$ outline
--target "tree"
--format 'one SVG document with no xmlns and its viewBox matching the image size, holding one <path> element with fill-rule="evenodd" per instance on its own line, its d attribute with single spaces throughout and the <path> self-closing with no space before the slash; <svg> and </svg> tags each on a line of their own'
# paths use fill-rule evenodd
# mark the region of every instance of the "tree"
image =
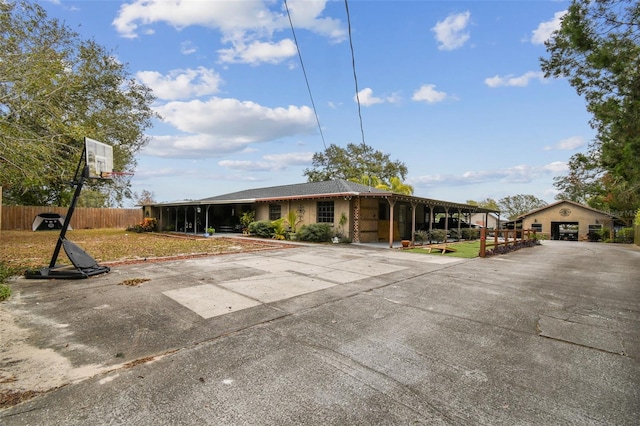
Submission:
<svg viewBox="0 0 640 426">
<path fill-rule="evenodd" d="M 154 192 L 144 189 L 139 193 L 134 191 L 131 197 L 136 204 L 140 206 L 145 205 L 154 204 L 156 203 L 155 196 Z"/>
<path fill-rule="evenodd" d="M 389 185 L 383 184 L 377 188 L 388 190 L 395 193 L 407 195 L 412 195 L 414 191 L 413 185 L 405 184 L 399 177 L 395 176 L 390 179 Z"/>
<path fill-rule="evenodd" d="M 360 179 L 351 178 L 350 181 L 370 186 L 374 188 L 406 195 L 412 195 L 414 191 L 413 186 L 403 183 L 401 179 L 396 176 L 391 178 L 389 184 L 381 180 L 376 176 L 363 175 Z"/>
<path fill-rule="evenodd" d="M 66 205 L 70 200 L 74 189 L 69 184 L 80 160 L 85 136 L 110 144 L 114 149 L 114 168 L 118 171 L 132 171 L 136 164 L 134 156 L 149 141 L 144 132 L 156 116 L 151 107 L 154 98 L 149 88 L 136 82 L 128 73 L 125 65 L 118 62 L 112 53 L 91 40 L 85 40 L 56 19 L 50 19 L 39 4 L 22 0 L 17 2 L 0 2 L 0 177 L 0 184 L 3 188 L 6 204 Z M 87 190 L 102 192 L 110 205 L 121 205 L 124 199 L 130 197 L 129 179 L 125 177 L 110 181 L 94 180 L 86 182 Z"/>
<path fill-rule="evenodd" d="M 590 145 L 588 154 L 574 154 L 569 164 L 570 170 L 568 175 L 556 179 L 555 186 L 562 191 L 559 197 L 597 204 L 610 203 L 626 210 L 635 210 L 640 204 L 640 109 L 640 2 L 629 0 L 574 0 L 562 20 L 561 27 L 546 43 L 549 58 L 541 58 L 541 65 L 546 77 L 566 77 L 580 96 L 584 96 L 588 112 L 593 116 L 589 124 L 596 130 L 596 137 Z"/>
<path fill-rule="evenodd" d="M 545 207 L 548 203 L 532 195 L 519 194 L 514 196 L 508 196 L 501 199 L 498 202 L 499 211 L 507 216 L 511 220 L 512 220 L 523 214 L 535 209 Z"/>
<path fill-rule="evenodd" d="M 312 160 L 313 168 L 304 170 L 304 175 L 307 176 L 309 182 L 315 182 L 338 179 L 361 181 L 362 176 L 374 176 L 384 182 L 390 182 L 391 178 L 398 177 L 402 180 L 406 179 L 407 169 L 406 165 L 400 161 L 391 161 L 388 154 L 383 153 L 363 144 L 348 144 L 346 148 L 342 148 L 332 143 L 324 152 L 314 153 Z"/>
<path fill-rule="evenodd" d="M 470 205 L 472 205 L 491 210 L 496 210 L 496 211 L 500 210 L 499 206 L 497 201 L 491 198 L 487 198 L 484 200 L 482 200 L 478 202 L 474 200 L 467 200 L 466 203 Z"/>
</svg>

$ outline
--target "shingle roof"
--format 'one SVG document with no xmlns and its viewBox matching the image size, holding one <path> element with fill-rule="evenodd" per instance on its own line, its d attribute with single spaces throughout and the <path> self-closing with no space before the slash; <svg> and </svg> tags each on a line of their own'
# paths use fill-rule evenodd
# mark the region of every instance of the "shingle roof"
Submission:
<svg viewBox="0 0 640 426">
<path fill-rule="evenodd" d="M 608 212 L 601 211 L 585 205 L 569 200 L 559 200 L 559 201 L 549 204 L 543 207 L 532 210 L 521 215 L 516 218 L 516 220 L 523 219 L 531 215 L 535 214 L 539 212 L 556 206 L 564 203 L 573 205 L 575 206 L 611 217 L 616 217 Z"/>
<path fill-rule="evenodd" d="M 378 189 L 357 183 L 352 182 L 345 180 L 340 179 L 330 181 L 314 182 L 250 189 L 221 195 L 197 200 L 201 203 L 220 201 L 252 200 L 315 196 L 345 194 L 375 193 L 378 194 L 392 194 L 391 192 Z"/>
</svg>

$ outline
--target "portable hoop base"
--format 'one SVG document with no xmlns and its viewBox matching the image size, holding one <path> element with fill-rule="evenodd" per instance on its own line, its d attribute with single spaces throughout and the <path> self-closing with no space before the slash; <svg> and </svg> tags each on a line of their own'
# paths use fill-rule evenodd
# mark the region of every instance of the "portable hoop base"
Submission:
<svg viewBox="0 0 640 426">
<path fill-rule="evenodd" d="M 63 239 L 62 245 L 68 257 L 71 261 L 73 265 L 57 265 L 33 271 L 27 271 L 24 278 L 35 279 L 81 279 L 100 274 L 109 272 L 110 268 L 106 266 L 100 266 L 94 259 L 78 246 L 69 240 Z"/>
</svg>

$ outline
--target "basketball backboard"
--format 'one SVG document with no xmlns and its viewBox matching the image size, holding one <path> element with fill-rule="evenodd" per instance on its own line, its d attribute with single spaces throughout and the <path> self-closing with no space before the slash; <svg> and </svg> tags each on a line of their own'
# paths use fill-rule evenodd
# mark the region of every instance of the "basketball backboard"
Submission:
<svg viewBox="0 0 640 426">
<path fill-rule="evenodd" d="M 85 137 L 86 162 L 89 170 L 88 178 L 101 178 L 103 179 L 110 178 L 113 171 L 113 149 L 111 146 L 95 140 Z"/>
</svg>

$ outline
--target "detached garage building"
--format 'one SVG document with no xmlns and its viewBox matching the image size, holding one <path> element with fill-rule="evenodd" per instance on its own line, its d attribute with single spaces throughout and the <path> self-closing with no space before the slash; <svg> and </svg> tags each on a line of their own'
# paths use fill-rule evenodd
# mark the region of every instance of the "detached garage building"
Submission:
<svg viewBox="0 0 640 426">
<path fill-rule="evenodd" d="M 577 240 L 584 241 L 589 240 L 589 233 L 608 229 L 613 236 L 614 226 L 617 218 L 610 214 L 575 202 L 563 200 L 529 212 L 520 216 L 507 224 L 518 229 L 530 229 L 542 234 L 553 240 Z"/>
</svg>

